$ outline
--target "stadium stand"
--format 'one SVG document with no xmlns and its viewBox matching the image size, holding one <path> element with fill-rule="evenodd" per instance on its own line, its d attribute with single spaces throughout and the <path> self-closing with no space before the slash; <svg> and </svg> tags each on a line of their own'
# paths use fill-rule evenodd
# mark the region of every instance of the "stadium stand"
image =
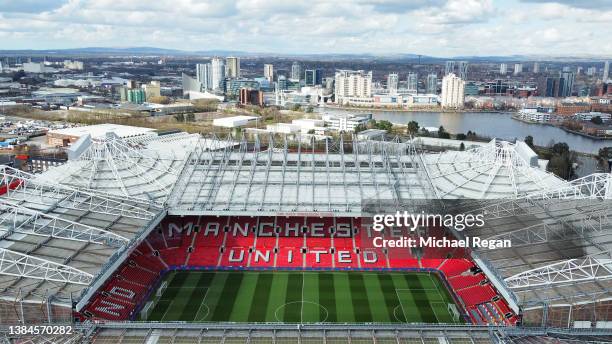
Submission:
<svg viewBox="0 0 612 344">
<path fill-rule="evenodd" d="M 117 320 L 134 319 L 138 309 L 161 277 L 169 270 L 201 268 L 210 269 L 234 269 L 279 268 L 380 270 L 389 269 L 400 269 L 434 271 L 440 273 L 473 322 L 477 324 L 514 324 L 519 319 L 469 258 L 453 258 L 451 252 L 437 253 L 450 258 L 418 258 L 411 255 L 410 250 L 397 248 L 389 250 L 367 246 L 359 233 L 337 240 L 333 220 L 322 221 L 318 218 L 228 217 L 211 218 L 183 217 L 179 218 L 167 218 L 130 256 L 86 309 L 94 318 Z M 336 223 L 350 224 L 350 219 L 338 218 Z M 276 224 L 277 235 L 271 230 Z M 341 247 L 335 247 L 336 241 Z"/>
</svg>

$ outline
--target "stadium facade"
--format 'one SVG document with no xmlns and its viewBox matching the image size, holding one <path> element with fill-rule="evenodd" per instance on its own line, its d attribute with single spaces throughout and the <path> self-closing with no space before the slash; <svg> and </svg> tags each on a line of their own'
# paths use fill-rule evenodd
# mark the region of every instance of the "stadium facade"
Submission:
<svg viewBox="0 0 612 344">
<path fill-rule="evenodd" d="M 255 270 L 296 268 L 301 269 L 376 271 L 411 269 L 438 272 L 451 292 L 467 324 L 443 329 L 475 334 L 468 338 L 491 338 L 491 328 L 498 337 L 527 334 L 545 336 L 555 331 L 566 337 L 580 335 L 569 328 L 588 327 L 591 335 L 601 335 L 612 323 L 610 308 L 612 232 L 607 201 L 612 195 L 610 174 L 595 174 L 568 183 L 543 170 L 536 156 L 523 142 L 512 143 L 496 140 L 471 150 L 430 153 L 398 138 L 387 141 L 317 140 L 312 136 L 203 137 L 185 133 L 162 135 L 152 134 L 124 140 L 109 132 L 103 140 L 83 137 L 70 148 L 70 161 L 41 174 L 31 175 L 5 166 L 1 168 L 0 315 L 1 324 L 62 323 L 78 320 L 81 336 L 95 331 L 134 326 L 137 335 L 180 330 L 201 335 L 204 327 L 220 331 L 252 331 L 249 325 L 215 323 L 174 325 L 135 323 L 129 326 L 120 321 L 137 319 L 166 272 L 188 268 Z M 427 252 L 406 258 L 382 249 L 367 247 L 355 240 L 364 212 L 364 203 L 387 201 L 399 208 L 421 199 L 436 203 L 458 199 L 457 209 L 485 211 L 488 227 L 477 234 L 489 239 L 512 239 L 512 248 L 493 250 L 462 250 L 462 259 L 452 259 L 452 253 L 430 258 Z M 367 327 L 399 336 L 398 331 L 423 333 L 407 324 L 346 324 L 342 329 L 359 333 Z M 308 259 L 311 250 L 322 248 L 347 249 L 350 263 L 340 262 L 337 257 Z M 344 243 L 333 235 L 320 239 L 306 235 L 320 224 L 334 234 L 344 225 L 352 231 Z M 297 233 L 299 243 L 280 242 L 280 232 L 293 226 L 288 219 L 303 219 Z M 341 330 L 333 324 L 304 324 L 303 330 L 328 331 Z M 268 247 L 274 258 L 255 262 L 255 249 Z M 206 223 L 218 223 L 215 237 L 190 235 L 205 231 Z M 260 235 L 262 225 L 271 221 L 272 239 Z M 251 325 L 265 332 L 285 326 L 259 324 Z M 377 257 L 375 265 L 367 266 L 367 253 Z M 245 233 L 239 238 L 228 236 L 237 229 Z M 288 260 L 286 245 L 297 249 Z M 235 259 L 237 247 L 244 249 L 240 261 Z M 431 324 L 432 331 L 442 331 Z"/>
</svg>

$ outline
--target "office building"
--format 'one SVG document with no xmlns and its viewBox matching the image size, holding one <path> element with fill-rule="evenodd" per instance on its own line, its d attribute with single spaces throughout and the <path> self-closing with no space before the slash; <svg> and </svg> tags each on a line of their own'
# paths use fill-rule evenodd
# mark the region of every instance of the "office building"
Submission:
<svg viewBox="0 0 612 344">
<path fill-rule="evenodd" d="M 534 62 L 533 69 L 533 73 L 535 74 L 539 73 L 539 64 L 538 62 Z"/>
<path fill-rule="evenodd" d="M 397 94 L 397 92 L 399 84 L 399 77 L 397 73 L 391 73 L 388 75 L 387 82 L 387 87 L 389 94 Z"/>
<path fill-rule="evenodd" d="M 201 91 L 213 89 L 213 82 L 212 63 L 207 63 L 205 64 L 196 64 L 196 77 L 197 81 L 201 84 Z"/>
<path fill-rule="evenodd" d="M 466 61 L 460 61 L 458 66 L 459 72 L 459 77 L 463 80 L 467 80 L 468 72 L 468 62 Z"/>
<path fill-rule="evenodd" d="M 437 75 L 434 73 L 432 73 L 427 76 L 426 89 L 426 93 L 431 94 L 436 94 L 437 92 Z"/>
<path fill-rule="evenodd" d="M 225 63 L 223 59 L 216 57 L 211 60 L 212 72 L 212 90 L 224 90 L 225 72 Z"/>
<path fill-rule="evenodd" d="M 418 77 L 417 73 L 409 73 L 407 79 L 407 88 L 408 92 L 417 93 L 418 93 Z"/>
<path fill-rule="evenodd" d="M 455 61 L 446 61 L 445 66 L 445 75 L 447 75 L 451 73 L 454 73 L 455 69 Z"/>
<path fill-rule="evenodd" d="M 326 126 L 333 130 L 341 132 L 350 132 L 354 131 L 359 126 L 365 126 L 372 118 L 372 114 L 363 114 L 359 115 L 349 114 L 325 114 L 321 117 L 324 121 Z"/>
<path fill-rule="evenodd" d="M 322 75 L 322 70 L 320 69 L 308 69 L 306 70 L 305 71 L 305 85 L 307 86 L 322 85 L 323 76 Z"/>
<path fill-rule="evenodd" d="M 357 71 L 345 70 L 340 70 L 335 73 L 335 92 L 336 102 L 340 104 L 347 103 L 352 98 L 371 98 L 372 94 L 372 71 L 366 72 L 362 70 Z"/>
<path fill-rule="evenodd" d="M 523 65 L 520 63 L 518 63 L 514 65 L 514 75 L 518 75 L 522 73 L 523 69 Z"/>
<path fill-rule="evenodd" d="M 568 97 L 572 95 L 575 79 L 575 73 L 571 71 L 563 71 L 560 76 L 564 81 L 564 82 L 561 89 L 561 94 L 560 96 L 564 97 Z"/>
<path fill-rule="evenodd" d="M 226 62 L 226 77 L 231 78 L 239 78 L 240 76 L 240 58 L 238 57 L 227 57 Z"/>
<path fill-rule="evenodd" d="M 506 75 L 507 73 L 507 64 L 505 63 L 501 63 L 500 65 L 499 74 L 502 75 Z"/>
<path fill-rule="evenodd" d="M 302 69 L 300 64 L 296 61 L 295 63 L 294 61 L 291 67 L 291 77 L 289 77 L 293 80 L 300 80 L 302 75 Z"/>
<path fill-rule="evenodd" d="M 452 73 L 443 77 L 442 83 L 441 104 L 443 108 L 462 108 L 464 104 L 465 94 L 465 81 L 458 77 L 453 73 Z"/>
<path fill-rule="evenodd" d="M 607 81 L 609 78 L 609 70 L 610 64 L 609 66 L 609 61 L 605 61 L 604 66 L 602 78 L 603 81 Z"/>
<path fill-rule="evenodd" d="M 269 81 L 268 82 L 272 83 L 273 81 L 273 77 L 274 73 L 273 66 L 272 64 L 264 64 L 264 78 Z"/>
</svg>

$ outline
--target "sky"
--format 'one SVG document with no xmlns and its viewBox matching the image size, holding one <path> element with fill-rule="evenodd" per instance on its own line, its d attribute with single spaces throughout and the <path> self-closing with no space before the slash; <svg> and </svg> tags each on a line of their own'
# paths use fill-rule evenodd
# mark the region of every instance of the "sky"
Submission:
<svg viewBox="0 0 612 344">
<path fill-rule="evenodd" d="M 288 54 L 371 53 L 381 55 L 407 53 L 443 57 L 462 56 L 523 55 L 570 56 L 612 56 L 612 0 L 335 0 L 157 0 L 153 1 L 123 0 L 0 0 L 0 50 L 25 49 L 52 49 L 94 47 L 155 47 L 197 51 L 220 50 Z"/>
</svg>

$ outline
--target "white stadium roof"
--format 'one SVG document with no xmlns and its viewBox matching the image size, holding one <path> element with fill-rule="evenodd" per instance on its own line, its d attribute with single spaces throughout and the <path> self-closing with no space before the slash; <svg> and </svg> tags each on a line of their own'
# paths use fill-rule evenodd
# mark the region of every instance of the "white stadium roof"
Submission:
<svg viewBox="0 0 612 344">
<path fill-rule="evenodd" d="M 162 136 L 148 135 L 125 139 L 112 134 L 96 140 L 84 138 L 75 147 L 68 162 L 39 175 L 33 176 L 6 167 L 2 169 L 2 186 L 13 185 L 0 198 L 0 298 L 30 301 L 52 299 L 69 306 L 68 298 L 86 299 L 118 265 L 131 249 L 167 215 L 270 215 L 295 213 L 328 216 L 362 216 L 362 202 L 379 199 L 401 204 L 412 199 L 497 199 L 496 204 L 510 206 L 491 211 L 492 219 L 500 222 L 494 235 L 506 235 L 520 229 L 549 228 L 557 221 L 565 224 L 584 223 L 584 216 L 592 216 L 602 209 L 595 204 L 586 212 L 550 213 L 550 207 L 569 198 L 587 198 L 600 203 L 609 198 L 608 186 L 609 174 L 569 184 L 538 168 L 537 159 L 524 145 L 494 140 L 484 146 L 461 152 L 446 152 L 438 154 L 420 154 L 410 143 L 399 140 L 383 141 L 304 140 L 268 135 L 251 140 L 207 138 L 191 134 L 178 133 Z M 542 295 L 555 294 L 547 299 L 553 302 L 585 301 L 586 297 L 570 299 L 561 297 L 562 293 L 572 293 L 572 278 L 559 283 L 541 278 L 536 286 L 544 291 L 531 291 L 541 268 L 547 271 L 559 256 L 558 248 L 548 247 L 546 253 L 551 255 L 540 264 L 478 252 L 485 264 L 491 264 L 491 272 L 513 290 L 518 301 L 527 304 Z M 599 292 L 609 290 L 607 282 L 612 275 L 602 275 L 604 269 L 581 280 L 584 284 L 599 283 Z M 606 236 L 599 236 L 595 259 L 612 272 L 600 256 L 610 250 Z M 609 223 L 589 218 L 595 223 L 609 230 Z M 571 263 L 557 270 L 577 269 Z M 501 252 L 512 257 L 517 252 Z"/>
</svg>

